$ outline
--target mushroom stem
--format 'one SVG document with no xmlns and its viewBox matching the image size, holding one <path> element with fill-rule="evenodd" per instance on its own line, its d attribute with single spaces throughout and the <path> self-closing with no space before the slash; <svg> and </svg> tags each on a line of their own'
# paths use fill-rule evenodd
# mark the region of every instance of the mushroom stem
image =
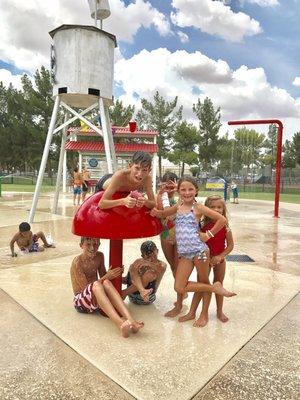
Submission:
<svg viewBox="0 0 300 400">
<path fill-rule="evenodd" d="M 123 240 L 110 239 L 110 245 L 109 262 L 109 266 L 113 268 L 122 267 L 123 265 L 123 260 L 122 262 L 123 254 Z M 121 276 L 112 280 L 112 282 L 117 291 L 121 294 L 122 286 L 122 278 Z"/>
</svg>

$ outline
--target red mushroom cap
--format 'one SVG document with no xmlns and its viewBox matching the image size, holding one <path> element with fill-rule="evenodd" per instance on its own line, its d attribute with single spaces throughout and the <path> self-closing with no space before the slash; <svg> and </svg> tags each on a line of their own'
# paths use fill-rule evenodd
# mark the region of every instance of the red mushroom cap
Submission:
<svg viewBox="0 0 300 400">
<path fill-rule="evenodd" d="M 72 231 L 75 235 L 82 236 L 116 240 L 149 237 L 158 235 L 163 230 L 162 225 L 159 219 L 150 216 L 149 209 L 145 207 L 140 207 L 128 208 L 124 206 L 120 206 L 103 210 L 98 208 L 98 204 L 104 192 L 98 192 L 88 198 L 79 208 L 74 217 L 72 227 Z M 128 196 L 128 192 L 118 192 L 114 194 L 113 199 L 117 199 Z"/>
</svg>

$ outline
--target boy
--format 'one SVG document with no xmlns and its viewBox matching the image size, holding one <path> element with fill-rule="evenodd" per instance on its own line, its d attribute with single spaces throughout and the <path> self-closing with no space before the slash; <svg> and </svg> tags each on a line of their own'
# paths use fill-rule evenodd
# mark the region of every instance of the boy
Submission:
<svg viewBox="0 0 300 400">
<path fill-rule="evenodd" d="M 10 246 L 12 257 L 17 257 L 17 253 L 15 253 L 14 249 L 14 245 L 16 242 L 21 251 L 28 252 L 39 252 L 44 251 L 44 248 L 54 247 L 53 245 L 48 243 L 44 234 L 41 230 L 35 234 L 32 233 L 30 224 L 26 222 L 22 222 L 19 226 L 19 231 L 13 237 L 10 242 Z M 44 247 L 39 247 L 38 239 L 41 239 L 44 245 Z"/>
<path fill-rule="evenodd" d="M 142 151 L 138 151 L 133 154 L 129 167 L 129 168 L 120 170 L 114 173 L 112 176 L 108 174 L 99 180 L 97 191 L 104 190 L 104 193 L 99 202 L 99 209 L 107 209 L 122 205 L 129 208 L 145 206 L 150 209 L 155 206 L 155 199 L 152 187 L 152 179 L 150 175 L 152 160 L 150 155 Z M 112 196 L 117 192 L 130 192 L 126 197 L 112 200 Z M 136 191 L 144 191 L 147 195 L 147 199 L 141 194 Z"/>
<path fill-rule="evenodd" d="M 98 251 L 100 240 L 95 238 L 82 237 L 80 243 L 82 249 L 82 253 L 73 259 L 70 272 L 72 285 L 74 294 L 74 307 L 78 312 L 91 313 L 98 310 L 110 318 L 120 330 L 122 336 L 127 338 L 131 332 L 136 333 L 144 326 L 143 322 L 135 321 L 126 307 L 120 295 L 110 281 L 122 274 L 122 268 L 118 268 L 110 269 L 106 272 L 104 264 L 104 257 L 103 253 Z"/>
<path fill-rule="evenodd" d="M 79 171 L 78 167 L 76 167 L 74 168 L 73 177 L 73 205 L 76 205 L 76 198 L 77 200 L 77 205 L 81 204 L 80 203 L 80 199 L 82 191 L 82 184 L 83 182 L 82 175 Z"/>
<path fill-rule="evenodd" d="M 82 180 L 83 178 L 82 185 L 82 202 L 84 201 L 87 194 L 89 190 L 89 189 L 90 171 L 86 168 L 88 167 L 84 167 L 82 174 Z"/>
<path fill-rule="evenodd" d="M 158 249 L 153 241 L 144 241 L 141 246 L 141 254 L 142 258 L 138 259 L 132 264 L 130 265 L 128 274 L 126 278 L 127 288 L 121 292 L 124 299 L 128 294 L 130 302 L 141 305 L 150 304 L 154 302 L 156 298 L 156 292 L 166 269 L 166 265 L 167 264 L 157 259 Z"/>
</svg>

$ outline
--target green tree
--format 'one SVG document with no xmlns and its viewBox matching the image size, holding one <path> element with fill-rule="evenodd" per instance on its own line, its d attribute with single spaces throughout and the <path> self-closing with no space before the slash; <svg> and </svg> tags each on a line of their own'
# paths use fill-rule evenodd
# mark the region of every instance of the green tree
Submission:
<svg viewBox="0 0 300 400">
<path fill-rule="evenodd" d="M 196 127 L 195 128 L 192 124 L 188 124 L 186 121 L 182 121 L 176 128 L 173 138 L 172 152 L 168 155 L 168 159 L 175 164 L 180 165 L 181 163 L 181 176 L 184 174 L 185 164 L 190 165 L 197 163 L 197 152 L 196 154 L 195 149 L 198 139 L 198 135 Z"/>
<path fill-rule="evenodd" d="M 218 174 L 220 174 L 224 176 L 231 176 L 233 171 L 233 165 L 234 143 L 234 139 L 229 139 L 228 136 L 228 131 L 224 136 L 219 139 L 219 141 L 218 145 L 217 152 L 219 159 L 218 170 Z"/>
<path fill-rule="evenodd" d="M 158 146 L 159 176 L 161 178 L 162 170 L 162 158 L 167 156 L 170 150 L 172 136 L 182 118 L 182 107 L 177 107 L 178 98 L 176 96 L 174 100 L 168 102 L 157 92 L 156 92 L 152 102 L 145 99 L 141 99 L 142 109 L 137 112 L 137 122 L 139 127 L 156 130 L 158 134 L 157 142 Z"/>
<path fill-rule="evenodd" d="M 255 166 L 259 166 L 262 160 L 261 155 L 262 149 L 264 142 L 265 138 L 263 134 L 261 134 L 254 130 L 243 127 L 238 129 L 234 132 L 235 138 L 233 159 L 235 173 L 240 169 L 246 168 L 246 177 L 249 173 L 251 168 L 252 177 L 253 175 Z"/>
<path fill-rule="evenodd" d="M 211 170 L 213 164 L 218 158 L 218 154 L 217 152 L 219 141 L 218 133 L 221 126 L 220 120 L 221 116 L 220 112 L 220 108 L 215 109 L 212 102 L 208 97 L 204 99 L 203 104 L 199 98 L 196 104 L 193 104 L 193 111 L 196 115 L 199 121 L 199 133 L 198 144 L 199 150 L 198 154 L 199 160 L 199 164 L 201 164 L 202 168 L 205 172 Z"/>
<path fill-rule="evenodd" d="M 122 126 L 127 126 L 130 120 L 131 120 L 134 113 L 135 107 L 131 105 L 127 106 L 123 105 L 122 101 L 121 101 L 117 99 L 114 105 L 115 106 L 113 106 L 109 108 L 109 112 L 110 118 L 112 125 L 117 126 L 124 127 Z"/>
</svg>

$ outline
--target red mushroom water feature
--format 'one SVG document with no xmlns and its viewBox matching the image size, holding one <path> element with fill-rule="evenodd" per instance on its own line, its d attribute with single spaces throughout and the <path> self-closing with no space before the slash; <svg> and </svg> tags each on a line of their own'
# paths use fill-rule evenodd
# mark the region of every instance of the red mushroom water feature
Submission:
<svg viewBox="0 0 300 400">
<path fill-rule="evenodd" d="M 160 220 L 150 216 L 149 209 L 145 207 L 140 207 L 128 208 L 124 206 L 120 206 L 103 210 L 98 208 L 98 204 L 104 192 L 98 192 L 88 198 L 80 207 L 76 213 L 73 220 L 72 231 L 75 235 L 95 238 L 110 239 L 110 244 L 109 265 L 113 268 L 121 267 L 123 264 L 123 239 L 131 239 L 155 236 L 162 232 L 162 226 Z M 116 288 L 120 294 L 122 285 L 121 276 L 112 281 Z M 128 196 L 128 192 L 118 192 L 114 194 L 113 199 L 117 199 Z"/>
</svg>

